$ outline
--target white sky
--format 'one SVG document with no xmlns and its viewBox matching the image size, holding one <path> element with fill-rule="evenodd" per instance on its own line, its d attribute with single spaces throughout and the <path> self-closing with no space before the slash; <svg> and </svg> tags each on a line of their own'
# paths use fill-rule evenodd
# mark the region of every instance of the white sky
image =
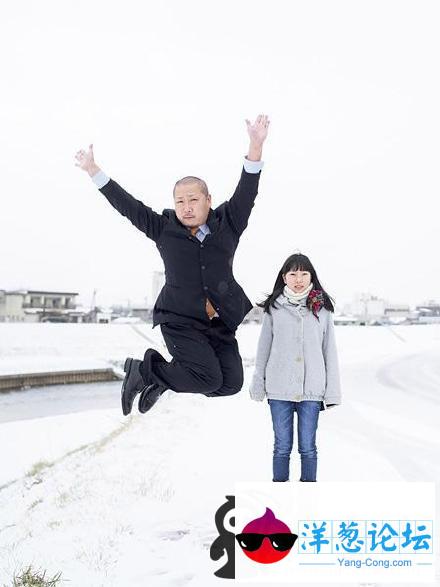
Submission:
<svg viewBox="0 0 440 587">
<path fill-rule="evenodd" d="M 151 300 L 151 273 L 162 266 L 155 246 L 112 208 L 83 171 L 73 165 L 75 152 L 93 142 L 97 163 L 127 190 L 158 211 L 172 206 L 171 188 L 177 178 L 193 173 L 206 179 L 216 206 L 233 193 L 248 145 L 244 119 L 268 112 L 272 122 L 264 154 L 265 163 L 258 200 L 235 257 L 235 276 L 255 303 L 270 288 L 283 261 L 296 248 L 309 255 L 325 288 L 342 304 L 356 292 L 369 291 L 394 301 L 414 304 L 430 298 L 440 299 L 440 276 L 438 259 L 440 126 L 439 37 L 439 3 L 431 1 L 262 2 L 258 0 L 214 3 L 198 1 L 134 2 L 49 1 L 10 3 L 3 9 L 0 30 L 2 70 L 0 154 L 2 163 L 2 190 L 0 214 L 0 290 L 20 287 L 78 291 L 87 305 L 96 287 L 99 303 Z"/>
</svg>

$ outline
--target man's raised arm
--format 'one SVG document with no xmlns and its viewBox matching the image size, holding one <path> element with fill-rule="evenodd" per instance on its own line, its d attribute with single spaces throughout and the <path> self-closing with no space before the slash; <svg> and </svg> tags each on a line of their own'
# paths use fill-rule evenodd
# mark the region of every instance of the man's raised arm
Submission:
<svg viewBox="0 0 440 587">
<path fill-rule="evenodd" d="M 114 208 L 124 216 L 129 219 L 131 223 L 153 240 L 156 241 L 159 237 L 163 227 L 163 216 L 157 213 L 140 201 L 136 199 L 127 192 L 115 181 L 106 175 L 94 161 L 93 146 L 91 143 L 88 152 L 81 150 L 75 154 L 76 161 L 75 165 L 87 172 L 99 189 Z"/>
<path fill-rule="evenodd" d="M 258 190 L 259 177 L 263 164 L 261 160 L 263 145 L 268 133 L 268 129 L 270 122 L 267 115 L 259 115 L 253 124 L 246 119 L 247 128 L 250 140 L 248 153 L 244 161 L 243 169 L 241 177 L 236 189 L 233 195 L 228 202 L 228 206 L 231 219 L 239 235 L 245 230 Z"/>
</svg>

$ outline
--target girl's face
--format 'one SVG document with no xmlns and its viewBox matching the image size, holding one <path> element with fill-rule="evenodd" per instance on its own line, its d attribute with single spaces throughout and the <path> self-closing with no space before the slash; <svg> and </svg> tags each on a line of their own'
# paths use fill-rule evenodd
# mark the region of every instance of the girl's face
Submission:
<svg viewBox="0 0 440 587">
<path fill-rule="evenodd" d="M 296 293 L 300 293 L 306 289 L 310 285 L 311 281 L 311 273 L 307 271 L 299 270 L 294 271 L 289 271 L 285 274 L 283 276 L 284 283 L 293 291 Z"/>
</svg>

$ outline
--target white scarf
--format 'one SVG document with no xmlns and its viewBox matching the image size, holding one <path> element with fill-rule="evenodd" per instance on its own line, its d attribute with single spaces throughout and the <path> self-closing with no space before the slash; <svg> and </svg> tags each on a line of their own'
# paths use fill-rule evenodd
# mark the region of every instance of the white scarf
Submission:
<svg viewBox="0 0 440 587">
<path fill-rule="evenodd" d="M 303 292 L 297 293 L 293 291 L 286 285 L 284 286 L 283 293 L 286 296 L 290 303 L 298 305 L 307 298 L 310 292 L 313 288 L 313 283 L 311 282 L 310 284 Z"/>
</svg>

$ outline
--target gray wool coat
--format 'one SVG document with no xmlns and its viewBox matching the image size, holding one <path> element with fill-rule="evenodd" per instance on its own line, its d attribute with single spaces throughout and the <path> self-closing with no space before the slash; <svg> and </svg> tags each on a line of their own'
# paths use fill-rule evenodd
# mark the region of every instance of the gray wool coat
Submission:
<svg viewBox="0 0 440 587">
<path fill-rule="evenodd" d="M 265 398 L 292 401 L 314 400 L 323 402 L 324 409 L 328 404 L 341 404 L 340 378 L 332 312 L 323 308 L 318 312 L 319 321 L 305 305 L 305 300 L 299 305 L 292 304 L 282 292 L 275 302 L 275 308 L 271 307 L 271 314 L 265 312 L 257 349 L 255 368 L 250 388 L 250 395 L 253 400 L 261 401 Z"/>
</svg>

